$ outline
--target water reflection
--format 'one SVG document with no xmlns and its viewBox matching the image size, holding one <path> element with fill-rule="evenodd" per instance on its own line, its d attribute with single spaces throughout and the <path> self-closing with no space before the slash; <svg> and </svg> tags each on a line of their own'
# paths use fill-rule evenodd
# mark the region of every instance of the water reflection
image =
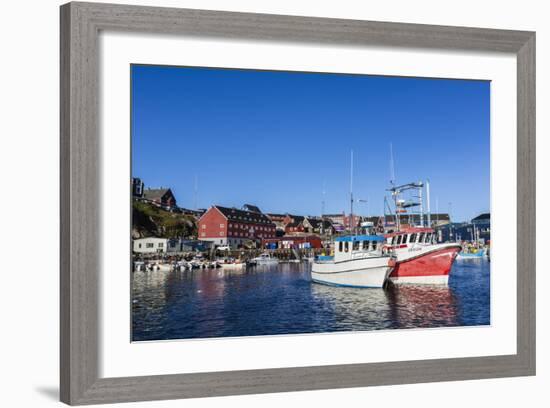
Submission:
<svg viewBox="0 0 550 408">
<path fill-rule="evenodd" d="M 338 288 L 310 283 L 310 264 L 284 264 L 233 270 L 222 269 L 175 272 L 134 272 L 133 277 L 133 297 L 132 312 L 133 340 L 151 340 L 263 335 L 424 327 L 439 327 L 489 324 L 489 263 L 479 260 L 474 264 L 458 263 L 454 265 L 449 286 L 391 286 L 386 289 L 370 289 Z"/>
</svg>

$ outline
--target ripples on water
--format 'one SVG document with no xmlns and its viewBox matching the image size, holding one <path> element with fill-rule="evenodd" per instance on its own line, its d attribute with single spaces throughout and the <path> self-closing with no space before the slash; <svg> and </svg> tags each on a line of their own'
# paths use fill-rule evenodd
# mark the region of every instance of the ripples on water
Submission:
<svg viewBox="0 0 550 408">
<path fill-rule="evenodd" d="M 245 336 L 368 330 L 483 325 L 490 325 L 490 264 L 485 260 L 455 261 L 448 286 L 391 286 L 386 289 L 363 289 L 332 287 L 310 282 L 310 263 L 252 267 L 242 270 L 198 270 L 179 272 L 133 272 L 132 293 L 132 341 Z"/>
</svg>

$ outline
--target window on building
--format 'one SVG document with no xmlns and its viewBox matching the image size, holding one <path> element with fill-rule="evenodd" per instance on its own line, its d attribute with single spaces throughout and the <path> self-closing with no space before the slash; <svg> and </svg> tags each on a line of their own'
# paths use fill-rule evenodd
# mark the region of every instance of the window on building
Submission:
<svg viewBox="0 0 550 408">
<path fill-rule="evenodd" d="M 159 244 L 158 242 L 158 247 L 161 248 L 165 247 L 164 246 L 164 243 L 160 242 Z"/>
<path fill-rule="evenodd" d="M 204 237 L 206 236 L 206 233 L 204 232 L 202 232 L 201 236 Z"/>
<path fill-rule="evenodd" d="M 220 231 L 219 234 L 221 236 L 225 235 L 224 234 L 223 231 Z"/>
<path fill-rule="evenodd" d="M 154 248 L 154 244 L 152 243 L 146 243 L 146 248 Z"/>
<path fill-rule="evenodd" d="M 203 224 L 202 227 L 202 229 L 205 229 L 206 228 L 206 224 Z"/>
<path fill-rule="evenodd" d="M 140 242 L 138 246 L 140 248 L 142 248 L 142 244 Z"/>
</svg>

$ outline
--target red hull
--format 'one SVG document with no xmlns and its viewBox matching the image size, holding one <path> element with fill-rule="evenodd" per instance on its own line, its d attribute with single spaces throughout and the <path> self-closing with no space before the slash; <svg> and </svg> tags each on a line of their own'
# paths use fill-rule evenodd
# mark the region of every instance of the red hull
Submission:
<svg viewBox="0 0 550 408">
<path fill-rule="evenodd" d="M 390 275 L 390 278 L 418 277 L 435 276 L 447 276 L 451 269 L 452 264 L 457 255 L 460 250 L 460 246 L 435 250 L 416 257 L 401 261 L 398 261 L 394 269 Z"/>
</svg>

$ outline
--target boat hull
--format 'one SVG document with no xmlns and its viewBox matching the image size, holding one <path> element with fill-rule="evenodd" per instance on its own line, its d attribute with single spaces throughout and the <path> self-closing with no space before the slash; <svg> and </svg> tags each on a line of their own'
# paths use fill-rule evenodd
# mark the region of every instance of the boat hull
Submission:
<svg viewBox="0 0 550 408">
<path fill-rule="evenodd" d="M 439 244 L 424 248 L 418 252 L 406 251 L 397 252 L 397 263 L 389 278 L 392 283 L 399 284 L 447 284 L 452 265 L 458 253 L 461 249 L 460 245 L 456 244 Z"/>
<path fill-rule="evenodd" d="M 220 266 L 225 269 L 241 269 L 245 267 L 247 265 L 244 263 L 221 263 Z"/>
<path fill-rule="evenodd" d="M 392 258 L 388 257 L 371 258 L 352 260 L 340 262 L 313 262 L 311 276 L 313 282 L 334 286 L 369 288 L 382 288 L 388 276 L 392 269 Z"/>
</svg>

